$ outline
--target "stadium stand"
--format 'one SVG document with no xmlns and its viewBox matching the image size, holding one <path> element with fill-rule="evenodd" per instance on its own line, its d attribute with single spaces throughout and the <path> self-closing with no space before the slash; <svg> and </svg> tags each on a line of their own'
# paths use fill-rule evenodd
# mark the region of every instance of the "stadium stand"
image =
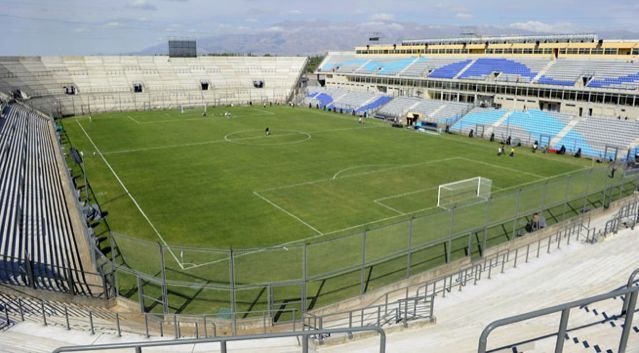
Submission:
<svg viewBox="0 0 639 353">
<path fill-rule="evenodd" d="M 0 131 L 0 191 L 0 205 L 0 252 L 3 258 L 0 271 L 0 280 L 5 283 L 34 286 L 47 289 L 68 291 L 74 285 L 73 292 L 90 294 L 83 271 L 83 266 L 72 224 L 71 215 L 62 187 L 62 178 L 57 166 L 55 151 L 57 142 L 52 138 L 50 121 L 43 117 L 14 103 L 6 108 L 6 122 Z M 28 282 L 26 272 L 31 272 L 37 281 L 37 286 Z M 68 272 L 69 270 L 74 281 L 69 281 Z"/>
<path fill-rule="evenodd" d="M 480 108 L 478 107 L 473 109 L 466 115 L 451 127 L 451 131 L 463 134 L 468 134 L 471 129 L 476 129 L 477 125 L 491 126 L 499 121 L 508 111 L 501 109 Z"/>
<path fill-rule="evenodd" d="M 600 88 L 638 89 L 639 89 L 639 62 L 629 62 L 625 61 L 616 62 L 610 61 L 612 62 L 601 62 L 598 64 L 596 74 L 588 84 L 587 87 Z"/>
<path fill-rule="evenodd" d="M 392 97 L 372 93 L 363 91 L 349 91 L 344 89 L 334 88 L 315 87 L 309 88 L 302 104 L 314 106 L 318 105 L 322 108 L 335 109 L 340 110 L 345 113 L 350 113 L 354 111 L 359 114 L 366 112 L 370 114 L 391 101 Z"/>
<path fill-rule="evenodd" d="M 530 82 L 537 74 L 541 70 L 547 65 L 548 60 L 531 59 L 523 60 L 517 60 L 501 58 L 479 58 L 464 72 L 458 78 L 478 79 L 483 80 L 488 79 L 490 75 L 494 75 L 495 79 L 499 81 L 518 82 Z"/>
<path fill-rule="evenodd" d="M 414 62 L 410 65 L 402 72 L 401 71 L 401 76 L 414 77 L 424 77 L 434 70 L 440 67 L 458 62 L 460 60 L 456 58 L 447 58 L 425 57 L 419 57 L 415 58 Z"/>
<path fill-rule="evenodd" d="M 560 113 L 554 113 L 534 109 L 524 112 L 512 112 L 505 121 L 495 128 L 495 135 L 504 139 L 509 136 L 514 139 L 518 139 L 523 143 L 529 145 L 536 141 L 543 146 L 549 144 L 550 140 L 562 131 L 571 120 L 571 117 Z"/>
<path fill-rule="evenodd" d="M 171 58 L 164 56 L 79 56 L 75 57 L 0 57 L 0 90 L 6 92 L 19 91 L 31 98 L 31 105 L 49 113 L 55 104 L 60 115 L 87 114 L 91 112 L 122 110 L 135 110 L 174 106 L 181 104 L 191 105 L 214 104 L 245 104 L 249 102 L 284 102 L 292 97 L 307 61 L 306 57 L 223 57 Z"/>
<path fill-rule="evenodd" d="M 623 60 L 616 58 L 604 59 L 561 58 L 554 60 L 543 58 L 525 57 L 519 58 L 507 57 L 449 56 L 404 56 L 382 55 L 361 57 L 345 52 L 329 54 L 318 70 L 318 73 L 332 72 L 344 74 L 353 73 L 367 75 L 406 77 L 425 77 L 441 79 L 462 79 L 516 83 L 522 83 L 574 87 L 609 88 L 627 90 L 639 90 L 639 62 L 632 60 Z"/>
<path fill-rule="evenodd" d="M 602 118 L 590 117 L 579 121 L 573 128 L 570 133 L 560 140 L 555 146 L 556 149 L 564 145 L 567 150 L 573 152 L 581 148 L 584 155 L 601 158 L 603 157 L 607 158 L 610 156 L 604 156 L 606 146 L 618 147 L 622 151 L 628 149 L 639 137 L 639 121 L 633 121 L 617 120 Z"/>
<path fill-rule="evenodd" d="M 436 78 L 442 78 L 451 79 L 456 77 L 460 72 L 463 69 L 472 61 L 470 60 L 462 60 L 464 61 L 459 61 L 446 65 L 437 68 L 429 73 L 427 77 Z"/>
</svg>

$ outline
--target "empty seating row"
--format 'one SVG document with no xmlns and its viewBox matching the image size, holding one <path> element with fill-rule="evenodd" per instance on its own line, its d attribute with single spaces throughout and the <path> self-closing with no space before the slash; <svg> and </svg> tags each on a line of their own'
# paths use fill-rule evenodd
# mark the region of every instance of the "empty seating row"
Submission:
<svg viewBox="0 0 639 353">
<path fill-rule="evenodd" d="M 639 62 L 615 59 L 604 60 L 600 59 L 584 59 L 562 58 L 553 61 L 541 58 L 503 58 L 470 56 L 466 57 L 452 56 L 360 56 L 350 53 L 330 53 L 317 71 L 322 72 L 353 73 L 371 75 L 384 75 L 404 77 L 424 77 L 448 79 L 492 80 L 502 82 L 527 83 L 567 86 L 584 86 L 596 88 L 639 89 Z"/>
<path fill-rule="evenodd" d="M 507 112 L 506 110 L 502 109 L 482 108 L 476 107 L 454 124 L 450 129 L 453 132 L 457 132 L 463 134 L 468 134 L 472 130 L 477 131 L 478 125 L 480 126 L 489 127 L 498 122 Z"/>
<path fill-rule="evenodd" d="M 485 80 L 491 75 L 498 81 L 521 82 L 531 82 L 542 69 L 548 64 L 548 60 L 538 59 L 518 60 L 501 58 L 479 58 L 464 72 L 458 78 L 476 79 Z"/>
<path fill-rule="evenodd" d="M 25 95 L 40 100 L 56 97 L 63 114 L 85 114 L 89 111 L 77 111 L 78 107 L 91 106 L 91 112 L 115 110 L 139 109 L 135 102 L 143 102 L 161 107 L 180 104 L 201 104 L 205 102 L 224 104 L 269 101 L 274 102 L 287 100 L 293 92 L 307 61 L 305 57 L 217 57 L 207 56 L 175 59 L 163 56 L 91 56 L 53 57 L 0 57 L 0 91 L 11 92 L 18 90 Z M 94 95 L 100 99 L 90 100 Z"/>
<path fill-rule="evenodd" d="M 89 288 L 84 286 L 85 280 L 79 253 L 74 234 L 55 154 L 56 142 L 51 133 L 50 121 L 18 105 L 10 105 L 5 116 L 6 121 L 0 130 L 0 254 L 0 281 L 16 284 L 26 285 L 25 272 L 32 272 L 40 287 L 69 290 L 68 286 L 73 283 L 75 293 L 87 292 Z M 69 283 L 68 273 L 73 277 L 73 281 Z"/>
<path fill-rule="evenodd" d="M 573 128 L 570 133 L 563 137 L 554 147 L 559 148 L 563 145 L 569 151 L 573 152 L 580 148 L 582 149 L 582 154 L 593 157 L 604 158 L 612 157 L 609 155 L 605 155 L 606 146 L 619 148 L 621 152 L 625 154 L 625 150 L 634 143 L 639 141 L 639 121 L 630 121 L 609 119 L 593 117 L 589 117 L 578 122 Z"/>
<path fill-rule="evenodd" d="M 314 106 L 318 105 L 322 108 L 333 108 L 350 113 L 354 111 L 357 113 L 362 113 L 366 112 L 371 113 L 391 101 L 392 97 L 386 96 L 364 91 L 350 91 L 337 88 L 314 87 L 308 89 L 309 93 L 306 96 L 303 102 L 306 105 Z"/>
<path fill-rule="evenodd" d="M 494 130 L 495 135 L 503 139 L 509 136 L 513 139 L 518 139 L 525 144 L 533 144 L 534 141 L 543 146 L 548 145 L 551 139 L 561 132 L 571 120 L 570 116 L 558 113 L 542 111 L 533 109 L 523 112 L 513 112 L 497 127 Z"/>
</svg>

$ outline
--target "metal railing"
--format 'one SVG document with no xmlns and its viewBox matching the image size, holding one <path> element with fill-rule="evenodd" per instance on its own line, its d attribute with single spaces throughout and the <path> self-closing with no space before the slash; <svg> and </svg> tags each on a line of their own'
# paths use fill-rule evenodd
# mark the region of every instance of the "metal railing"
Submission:
<svg viewBox="0 0 639 353">
<path fill-rule="evenodd" d="M 558 231 L 530 242 L 486 256 L 477 261 L 461 267 L 458 271 L 426 281 L 401 287 L 391 291 L 387 291 L 381 296 L 372 301 L 373 304 L 361 308 L 334 313 L 320 314 L 306 313 L 304 319 L 304 326 L 315 329 L 320 328 L 353 327 L 374 325 L 379 326 L 401 323 L 407 327 L 408 321 L 424 319 L 433 320 L 435 317 L 433 313 L 435 297 L 439 295 L 443 298 L 455 288 L 459 291 L 470 284 L 475 285 L 483 278 L 490 279 L 497 273 L 503 273 L 509 268 L 515 268 L 522 263 L 528 263 L 531 259 L 540 257 L 543 253 L 547 254 L 578 241 L 591 242 L 596 233 L 595 229 L 590 227 L 590 216 L 582 216 L 561 227 Z"/>
<path fill-rule="evenodd" d="M 623 323 L 617 351 L 619 353 L 625 353 L 631 328 L 639 291 L 639 286 L 634 285 L 635 277 L 639 272 L 639 268 L 630 275 L 627 286 L 620 289 L 607 293 L 547 308 L 526 313 L 495 321 L 485 327 L 480 337 L 478 347 L 478 353 L 487 353 L 488 336 L 497 328 L 561 312 L 561 316 L 558 329 L 549 336 L 556 336 L 554 353 L 562 353 L 566 334 L 568 330 L 568 321 L 571 309 L 577 308 L 597 302 L 618 297 L 625 297 L 621 316 L 625 318 Z"/>
<path fill-rule="evenodd" d="M 637 194 L 635 194 L 633 200 L 623 205 L 617 213 L 615 217 L 606 222 L 603 232 L 603 237 L 611 233 L 616 234 L 622 224 L 633 230 L 639 219 L 639 198 Z"/>
<path fill-rule="evenodd" d="M 366 327 L 369 326 L 382 327 L 402 323 L 404 327 L 407 327 L 409 321 L 420 320 L 434 320 L 434 295 L 429 296 L 421 296 L 403 298 L 393 302 L 369 306 L 359 309 L 321 315 L 315 315 L 311 313 L 307 313 L 304 318 L 304 326 L 313 329 Z"/>
<path fill-rule="evenodd" d="M 372 332 L 376 332 L 379 336 L 379 353 L 385 353 L 386 343 L 386 336 L 383 330 L 378 327 L 362 327 L 360 328 L 315 330 L 310 331 L 279 333 L 243 336 L 221 337 L 198 339 L 175 340 L 165 341 L 118 343 L 107 344 L 76 346 L 61 347 L 54 350 L 52 353 L 93 351 L 97 351 L 111 349 L 135 349 L 136 352 L 142 352 L 142 348 L 159 347 L 166 347 L 180 345 L 190 345 L 210 343 L 219 343 L 221 353 L 227 353 L 227 342 L 259 340 L 278 338 L 296 337 L 301 339 L 302 353 L 309 353 L 310 341 L 312 337 L 320 337 L 338 334 L 346 334 L 350 337 L 353 333 Z"/>
<path fill-rule="evenodd" d="M 0 319 L 7 322 L 30 321 L 41 323 L 45 326 L 53 325 L 63 327 L 69 330 L 77 328 L 88 331 L 95 335 L 96 331 L 116 333 L 119 338 L 123 332 L 143 335 L 148 338 L 152 336 L 161 337 L 173 337 L 177 339 L 192 337 L 197 339 L 237 334 L 236 327 L 237 318 L 250 315 L 250 319 L 244 319 L 243 325 L 249 327 L 247 331 L 267 333 L 272 331 L 281 330 L 294 332 L 304 330 L 298 309 L 282 309 L 281 314 L 291 318 L 275 322 L 270 312 L 266 311 L 256 311 L 229 313 L 230 317 L 213 314 L 190 315 L 186 314 L 173 314 L 165 315 L 153 313 L 122 312 L 118 313 L 113 312 L 108 309 L 90 308 L 80 305 L 70 305 L 34 298 L 30 298 L 25 293 L 22 297 L 13 297 L 6 295 L 0 296 Z"/>
</svg>

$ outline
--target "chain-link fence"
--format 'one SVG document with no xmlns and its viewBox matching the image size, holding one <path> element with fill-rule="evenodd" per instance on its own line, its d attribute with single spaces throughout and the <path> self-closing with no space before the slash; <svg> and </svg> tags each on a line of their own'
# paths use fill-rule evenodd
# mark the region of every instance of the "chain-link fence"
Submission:
<svg viewBox="0 0 639 353">
<path fill-rule="evenodd" d="M 292 319 L 291 312 L 302 313 L 315 307 L 358 295 L 409 276 L 464 257 L 479 258 L 487 248 L 523 236 L 530 231 L 531 223 L 541 217 L 548 226 L 565 220 L 595 208 L 605 207 L 612 201 L 630 195 L 637 190 L 638 176 L 618 174 L 612 177 L 608 168 L 600 167 L 581 170 L 509 190 L 496 190 L 489 201 L 459 206 L 449 210 L 437 209 L 424 215 L 350 234 L 274 247 L 250 249 L 206 249 L 163 244 L 112 233 L 115 261 L 118 265 L 117 278 L 120 294 L 140 303 L 141 308 L 148 312 L 194 312 L 239 319 L 251 318 L 253 313 L 267 313 L 274 322 Z"/>
</svg>

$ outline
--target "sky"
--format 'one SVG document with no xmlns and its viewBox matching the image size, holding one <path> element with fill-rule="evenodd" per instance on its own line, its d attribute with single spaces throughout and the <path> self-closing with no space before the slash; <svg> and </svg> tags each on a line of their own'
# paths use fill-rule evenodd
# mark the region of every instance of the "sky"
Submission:
<svg viewBox="0 0 639 353">
<path fill-rule="evenodd" d="M 408 23 L 428 25 L 487 26 L 509 29 L 522 29 L 545 33 L 589 33 L 601 31 L 626 31 L 639 33 L 639 0 L 482 0 L 387 0 L 383 1 L 363 0 L 181 0 L 0 0 L 0 30 L 1 36 L 0 55 L 60 55 L 121 54 L 134 52 L 165 42 L 170 38 L 202 38 L 227 34 L 272 32 L 285 30 L 286 22 L 317 21 L 366 23 L 381 28 Z"/>
</svg>

